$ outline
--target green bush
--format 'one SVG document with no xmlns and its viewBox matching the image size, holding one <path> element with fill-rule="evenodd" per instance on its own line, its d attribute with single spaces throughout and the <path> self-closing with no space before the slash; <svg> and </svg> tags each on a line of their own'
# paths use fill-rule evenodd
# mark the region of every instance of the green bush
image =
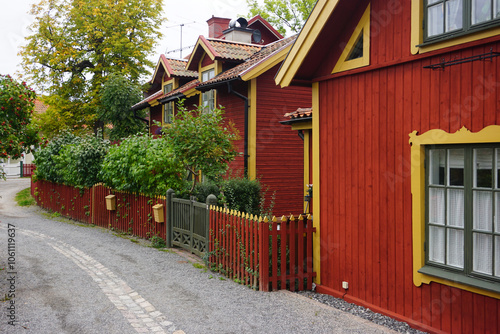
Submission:
<svg viewBox="0 0 500 334">
<path fill-rule="evenodd" d="M 64 132 L 55 137 L 49 142 L 45 142 L 45 146 L 35 151 L 34 155 L 36 167 L 34 174 L 35 179 L 41 179 L 57 183 L 63 183 L 63 173 L 56 165 L 55 159 L 59 155 L 64 146 L 78 142 L 80 138 L 68 132 Z"/>
<path fill-rule="evenodd" d="M 152 196 L 157 195 L 165 195 L 168 188 L 177 189 L 181 189 L 185 187 L 185 182 L 182 178 L 184 171 L 183 167 L 175 157 L 167 142 L 162 138 L 155 138 L 149 135 L 131 136 L 122 141 L 119 146 L 112 146 L 104 159 L 100 175 L 105 184 L 117 190 L 143 193 L 143 194 Z"/>
<path fill-rule="evenodd" d="M 106 155 L 109 148 L 109 141 L 101 139 L 101 136 L 85 135 L 72 144 L 66 145 L 62 148 L 58 155 L 53 158 L 56 164 L 56 168 L 61 171 L 64 184 L 80 187 L 91 187 L 95 184 L 101 181 L 98 176 L 101 168 L 101 165 Z"/>
</svg>

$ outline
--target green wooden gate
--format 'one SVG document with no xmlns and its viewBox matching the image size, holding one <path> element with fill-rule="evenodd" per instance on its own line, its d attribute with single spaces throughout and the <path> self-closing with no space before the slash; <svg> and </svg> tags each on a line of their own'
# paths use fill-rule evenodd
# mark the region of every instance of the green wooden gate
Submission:
<svg viewBox="0 0 500 334">
<path fill-rule="evenodd" d="M 172 189 L 167 192 L 167 247 L 175 246 L 183 248 L 201 257 L 208 251 L 209 233 L 209 212 L 208 207 L 211 204 L 216 204 L 215 196 L 207 198 L 207 203 L 201 203 L 194 200 L 181 199 L 175 198 L 175 194 Z M 215 198 L 215 203 L 213 201 Z"/>
</svg>

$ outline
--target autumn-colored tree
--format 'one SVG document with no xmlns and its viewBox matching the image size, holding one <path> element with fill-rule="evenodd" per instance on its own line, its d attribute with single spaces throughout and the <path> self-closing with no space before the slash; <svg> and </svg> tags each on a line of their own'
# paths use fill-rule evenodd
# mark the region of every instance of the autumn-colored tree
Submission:
<svg viewBox="0 0 500 334">
<path fill-rule="evenodd" d="M 314 7 L 316 0 L 288 0 L 284 1 L 280 0 L 264 0 L 264 5 L 259 5 L 257 0 L 247 0 L 247 4 L 250 10 L 248 17 L 250 18 L 256 15 L 260 15 L 278 30 L 282 35 L 286 35 L 287 31 L 291 31 L 293 33 L 299 33 L 301 29 Z"/>
<path fill-rule="evenodd" d="M 31 29 L 33 34 L 27 38 L 27 43 L 20 52 L 23 58 L 23 69 L 28 80 L 45 94 L 44 102 L 50 107 L 40 124 L 51 124 L 44 132 L 59 130 L 65 128 L 72 130 L 85 128 L 90 129 L 96 120 L 99 107 L 101 90 L 110 73 L 120 73 L 134 83 L 138 83 L 140 79 L 154 65 L 147 58 L 161 35 L 159 29 L 161 22 L 162 0 L 43 0 L 32 7 L 31 13 L 36 17 Z"/>
<path fill-rule="evenodd" d="M 37 144 L 37 131 L 30 126 L 31 117 L 34 109 L 34 100 L 36 96 L 35 92 L 27 86 L 25 82 L 20 83 L 15 81 L 9 76 L 0 75 L 0 158 L 6 158 L 11 157 L 15 159 L 19 158 L 25 152 L 30 152 L 31 146 Z M 3 171 L 0 169 L 0 177 L 4 177 Z"/>
</svg>

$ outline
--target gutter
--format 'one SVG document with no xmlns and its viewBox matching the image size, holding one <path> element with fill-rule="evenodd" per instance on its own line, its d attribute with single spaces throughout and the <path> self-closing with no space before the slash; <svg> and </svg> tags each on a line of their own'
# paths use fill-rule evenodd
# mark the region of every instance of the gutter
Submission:
<svg viewBox="0 0 500 334">
<path fill-rule="evenodd" d="M 248 150 L 248 130 L 249 114 L 248 116 L 249 106 L 248 97 L 245 96 L 233 90 L 233 88 L 231 82 L 235 80 L 232 80 L 227 82 L 228 89 L 228 93 L 232 94 L 236 96 L 244 101 L 244 122 L 245 126 L 244 137 L 244 173 L 245 177 L 248 177 L 248 157 L 249 159 Z"/>
</svg>

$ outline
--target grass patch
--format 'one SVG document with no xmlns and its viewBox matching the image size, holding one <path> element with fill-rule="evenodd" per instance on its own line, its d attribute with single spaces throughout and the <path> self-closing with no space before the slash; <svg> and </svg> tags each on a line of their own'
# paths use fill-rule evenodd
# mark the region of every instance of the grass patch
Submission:
<svg viewBox="0 0 500 334">
<path fill-rule="evenodd" d="M 204 269 L 205 267 L 204 265 L 197 263 L 192 263 L 193 267 L 197 268 L 198 269 Z"/>
<path fill-rule="evenodd" d="M 27 188 L 21 191 L 16 194 L 15 199 L 19 206 L 30 206 L 35 204 L 35 200 L 34 199 L 31 195 L 30 192 L 30 188 Z"/>
</svg>

